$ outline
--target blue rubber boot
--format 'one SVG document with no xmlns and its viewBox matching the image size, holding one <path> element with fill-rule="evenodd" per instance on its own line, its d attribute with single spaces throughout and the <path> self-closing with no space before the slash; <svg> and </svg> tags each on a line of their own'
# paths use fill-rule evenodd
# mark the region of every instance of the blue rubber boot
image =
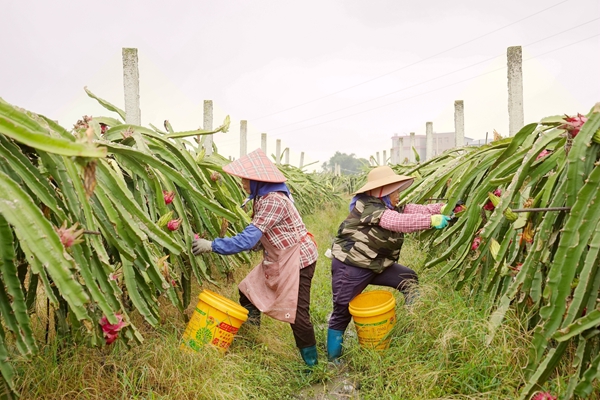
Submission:
<svg viewBox="0 0 600 400">
<path fill-rule="evenodd" d="M 305 363 L 308 367 L 313 367 L 318 364 L 318 358 L 317 349 L 316 345 L 315 345 L 308 347 L 299 349 L 301 355 Z"/>
<path fill-rule="evenodd" d="M 342 347 L 344 331 L 339 330 L 335 330 L 330 328 L 327 335 L 327 352 L 328 360 L 334 362 L 341 356 L 342 352 Z"/>
</svg>

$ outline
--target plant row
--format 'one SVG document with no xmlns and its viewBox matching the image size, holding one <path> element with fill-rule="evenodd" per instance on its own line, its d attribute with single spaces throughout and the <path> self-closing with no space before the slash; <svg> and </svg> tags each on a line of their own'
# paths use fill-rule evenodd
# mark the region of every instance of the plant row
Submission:
<svg viewBox="0 0 600 400">
<path fill-rule="evenodd" d="M 167 120 L 163 129 L 125 124 L 125 112 L 85 89 L 87 93 L 118 117 L 83 117 L 70 132 L 48 118 L 19 108 L 0 100 L 0 376 L 0 391 L 11 392 L 15 372 L 11 362 L 19 354 L 26 357 L 36 353 L 39 345 L 31 317 L 46 300 L 53 316 L 54 335 L 67 342 L 73 341 L 94 346 L 110 344 L 119 338 L 129 345 L 141 342 L 143 338 L 130 317 L 132 312 L 139 313 L 148 324 L 155 327 L 160 324 L 159 310 L 161 299 L 166 298 L 183 313 L 190 302 L 192 281 L 217 283 L 250 258 L 247 253 L 224 257 L 214 253 L 201 257 L 192 256 L 191 246 L 195 237 L 213 238 L 235 235 L 250 222 L 250 210 L 239 207 L 246 195 L 237 179 L 223 172 L 221 167 L 230 161 L 215 152 L 205 157 L 203 135 L 228 132 L 229 116 L 218 129 L 175 132 Z M 336 199 L 328 183 L 289 166 L 282 168 L 302 213 Z"/>
<path fill-rule="evenodd" d="M 446 231 L 432 233 L 429 238 L 432 249 L 441 249 L 425 263 L 427 268 L 438 268 L 440 275 L 453 274 L 457 289 L 467 288 L 475 297 L 491 294 L 495 301 L 490 317 L 489 342 L 511 306 L 524 318 L 526 328 L 533 332 L 527 375 L 521 398 L 527 399 L 546 382 L 561 362 L 569 364 L 573 372 L 561 398 L 586 397 L 593 391 L 600 364 L 600 311 L 598 307 L 600 283 L 600 190 L 600 103 L 586 116 L 555 116 L 525 126 L 513 137 L 497 140 L 485 146 L 454 149 L 424 163 L 394 166 L 397 172 L 417 177 L 416 183 L 402 194 L 402 202 L 425 202 L 438 199 L 452 205 L 463 199 L 466 206 L 453 213 L 453 207 L 447 207 L 445 213 L 454 215 L 451 225 Z"/>
</svg>

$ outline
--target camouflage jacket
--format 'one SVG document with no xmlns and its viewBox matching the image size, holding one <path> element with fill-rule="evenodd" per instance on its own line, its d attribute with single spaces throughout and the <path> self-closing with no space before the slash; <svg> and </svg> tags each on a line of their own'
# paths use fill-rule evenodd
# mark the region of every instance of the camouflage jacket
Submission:
<svg viewBox="0 0 600 400">
<path fill-rule="evenodd" d="M 386 208 L 384 202 L 376 197 L 368 196 L 362 196 L 357 201 L 347 218 L 341 223 L 332 247 L 332 255 L 340 261 L 346 264 L 358 267 L 370 269 L 378 273 L 398 261 L 404 237 L 403 233 L 390 231 L 379 226 L 379 222 Z"/>
</svg>

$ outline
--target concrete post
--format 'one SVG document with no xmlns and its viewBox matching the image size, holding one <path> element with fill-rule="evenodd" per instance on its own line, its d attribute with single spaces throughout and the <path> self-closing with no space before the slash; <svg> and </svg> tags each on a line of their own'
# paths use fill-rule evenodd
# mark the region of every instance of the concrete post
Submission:
<svg viewBox="0 0 600 400">
<path fill-rule="evenodd" d="M 387 165 L 387 152 L 388 151 L 384 150 L 382 152 L 382 165 Z"/>
<path fill-rule="evenodd" d="M 509 123 L 509 135 L 512 136 L 518 132 L 524 125 L 523 87 L 522 66 L 522 51 L 521 46 L 512 46 L 507 49 L 508 88 L 508 101 Z"/>
<path fill-rule="evenodd" d="M 398 139 L 397 162 L 399 164 L 403 164 L 405 156 L 404 155 L 404 148 L 403 139 L 404 138 L 400 137 Z"/>
<path fill-rule="evenodd" d="M 432 122 L 426 122 L 426 153 L 425 160 L 429 160 L 429 159 L 433 158 L 433 135 Z"/>
<path fill-rule="evenodd" d="M 247 121 L 245 120 L 241 120 L 240 123 L 240 157 L 241 157 L 247 154 Z"/>
<path fill-rule="evenodd" d="M 378 152 L 376 152 L 376 162 L 379 167 L 381 164 L 380 157 L 380 153 Z"/>
<path fill-rule="evenodd" d="M 300 159 L 299 168 L 302 169 L 304 164 L 304 152 L 301 152 Z"/>
<path fill-rule="evenodd" d="M 465 138 L 464 131 L 464 104 L 463 100 L 456 100 L 454 103 L 454 107 L 455 111 L 454 113 L 455 135 L 455 147 L 463 147 L 465 143 L 464 142 Z"/>
<path fill-rule="evenodd" d="M 412 163 L 416 162 L 414 149 L 416 149 L 416 142 L 415 133 L 411 131 L 410 135 L 409 146 L 410 144 L 409 153 L 409 161 Z"/>
<path fill-rule="evenodd" d="M 278 165 L 280 164 L 281 152 L 281 139 L 277 139 L 276 142 L 276 164 Z"/>
<path fill-rule="evenodd" d="M 266 155 L 267 151 L 267 134 L 265 133 L 261 133 L 261 149 Z"/>
<path fill-rule="evenodd" d="M 398 163 L 397 156 L 398 136 L 396 133 L 392 138 L 392 149 L 390 154 L 391 158 L 391 162 L 392 164 L 396 164 Z"/>
<path fill-rule="evenodd" d="M 139 94 L 139 80 L 138 57 L 137 48 L 122 48 L 123 68 L 124 96 L 125 104 L 126 124 L 141 125 L 140 95 Z"/>
<path fill-rule="evenodd" d="M 204 105 L 203 128 L 205 130 L 213 130 L 213 104 L 212 100 L 205 100 Z M 213 151 L 213 134 L 209 135 L 206 135 L 204 143 L 206 152 L 204 153 L 208 156 L 212 155 Z M 197 141 L 200 143 L 200 134 Z"/>
<path fill-rule="evenodd" d="M 290 153 L 289 147 L 287 150 L 286 148 L 285 155 L 285 164 L 288 165 L 289 165 L 289 161 Z"/>
</svg>

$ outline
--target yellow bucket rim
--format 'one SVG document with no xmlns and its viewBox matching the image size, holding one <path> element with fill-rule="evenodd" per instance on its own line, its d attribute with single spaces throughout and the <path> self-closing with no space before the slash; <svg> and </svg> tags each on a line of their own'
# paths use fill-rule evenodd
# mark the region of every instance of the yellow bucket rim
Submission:
<svg viewBox="0 0 600 400">
<path fill-rule="evenodd" d="M 349 310 L 351 315 L 359 317 L 373 317 L 373 316 L 385 313 L 395 308 L 395 300 L 393 295 L 391 292 L 380 290 L 375 290 L 373 291 L 365 292 L 358 295 L 349 303 Z M 381 303 L 375 305 L 363 307 L 357 305 L 357 298 L 359 301 L 371 297 L 375 297 L 377 296 L 381 296 L 385 298 Z"/>
<path fill-rule="evenodd" d="M 247 321 L 248 315 L 248 310 L 240 305 L 225 297 L 208 289 L 204 289 L 199 295 L 199 299 L 212 307 L 217 309 L 243 322 Z"/>
</svg>

